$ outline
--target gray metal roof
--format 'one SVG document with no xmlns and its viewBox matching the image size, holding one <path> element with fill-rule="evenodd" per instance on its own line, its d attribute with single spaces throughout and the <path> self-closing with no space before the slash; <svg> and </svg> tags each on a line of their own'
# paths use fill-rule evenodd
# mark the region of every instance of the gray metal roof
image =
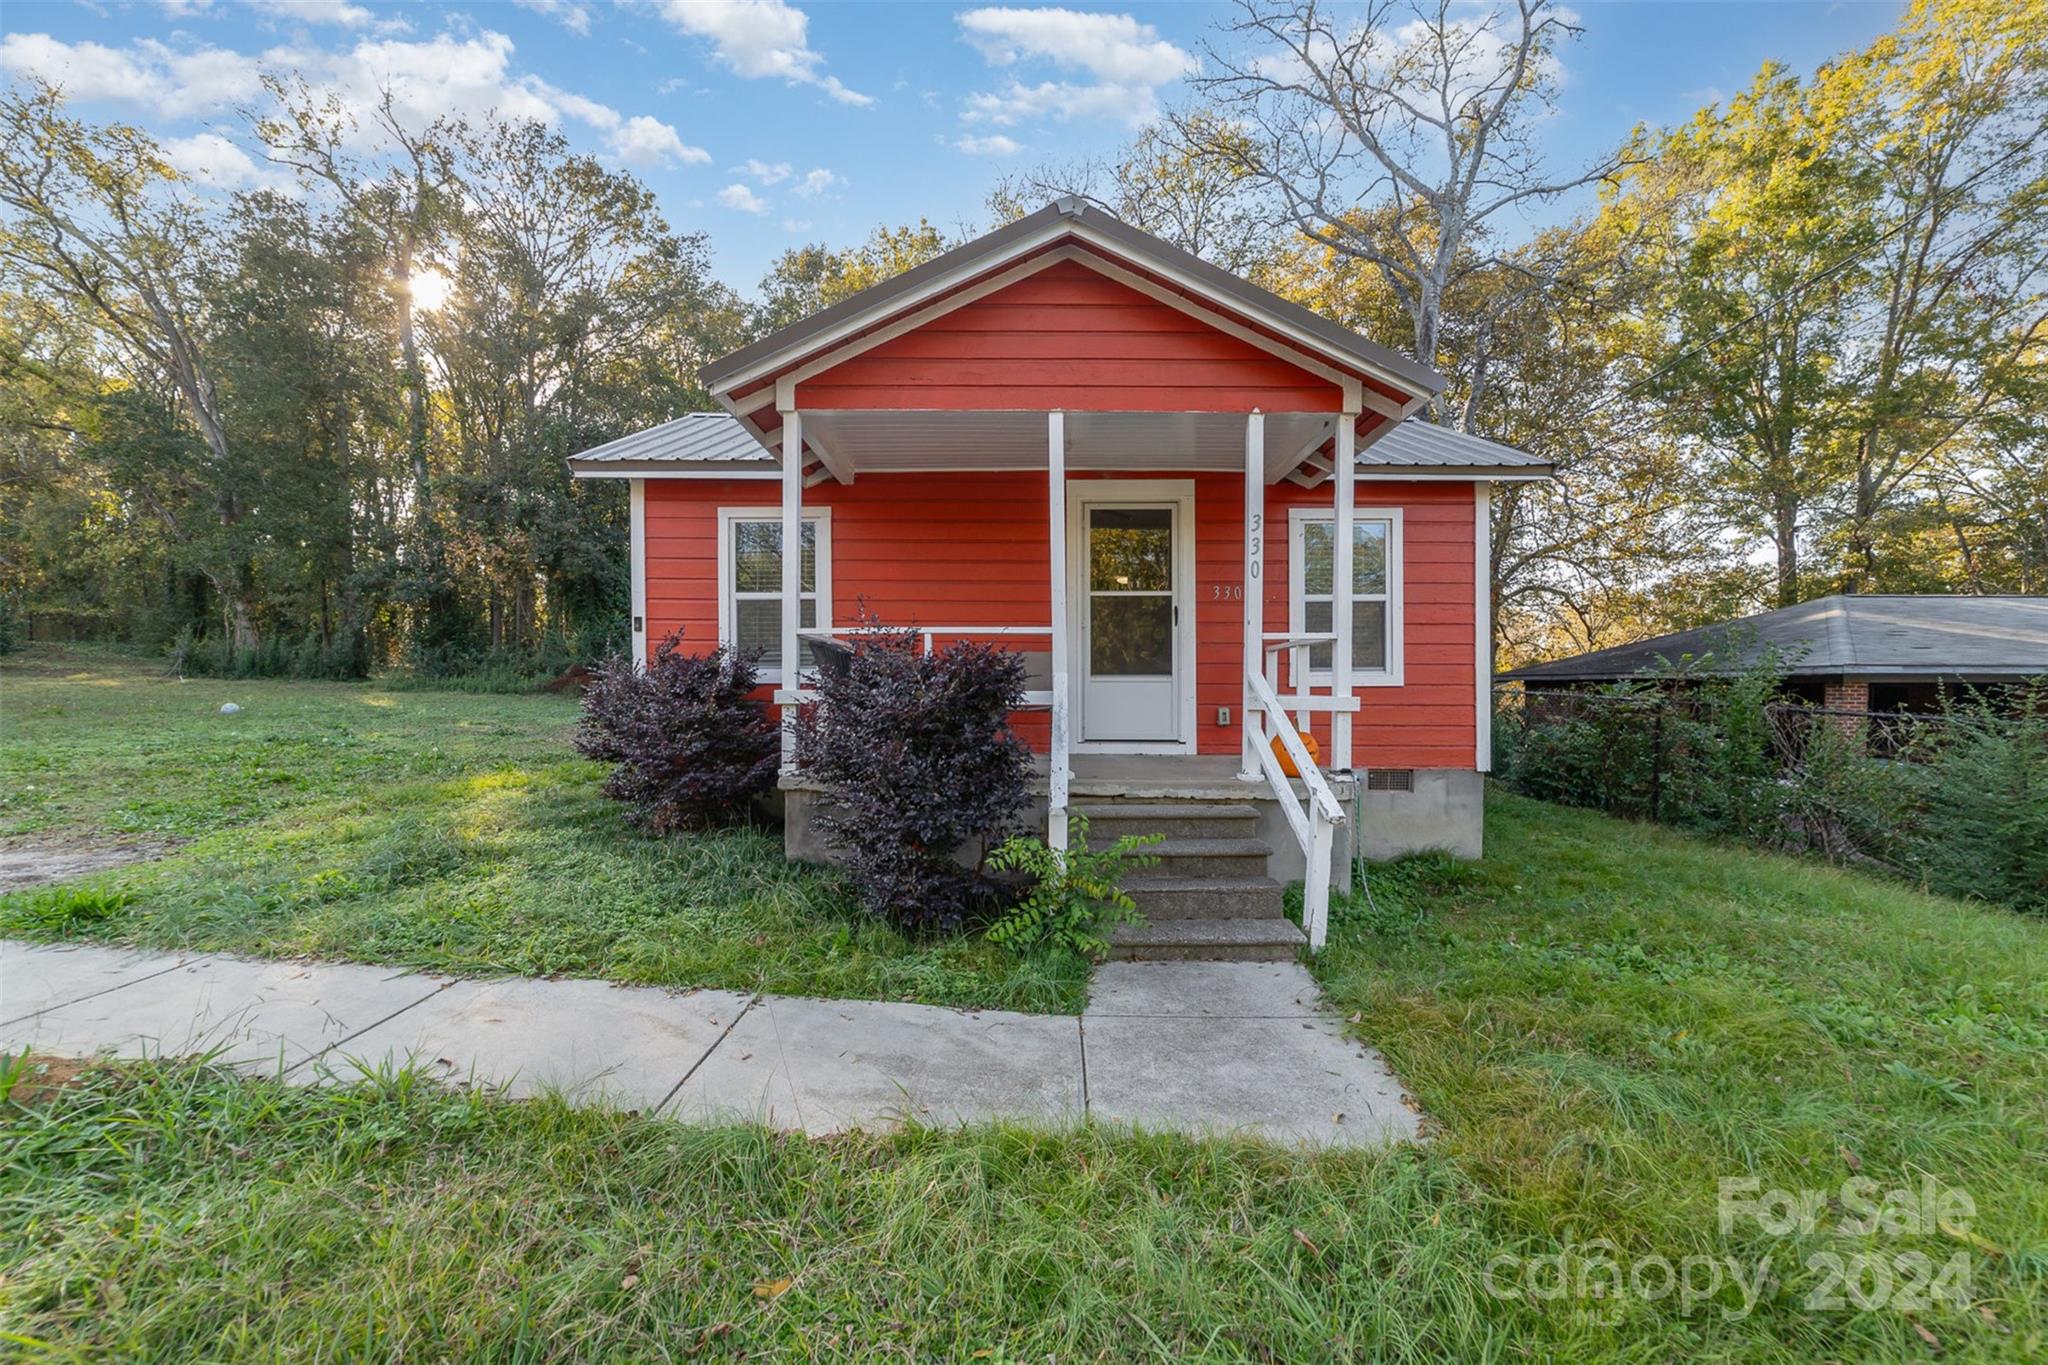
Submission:
<svg viewBox="0 0 2048 1365">
<path fill-rule="evenodd" d="M 1767 647 L 1777 647 L 1793 676 L 1845 676 L 1853 678 L 2014 678 L 2048 674 L 2048 596 L 1859 595 L 1837 594 L 1727 622 L 1521 668 L 1502 675 L 1504 679 L 1532 682 L 1597 682 L 1661 672 L 1687 658 L 1706 661 L 1703 672 L 1730 672 L 1755 661 Z"/>
<path fill-rule="evenodd" d="M 693 412 L 571 456 L 572 467 L 627 464 L 724 463 L 739 462 L 753 464 L 770 462 L 770 456 L 736 418 L 724 412 Z"/>
<path fill-rule="evenodd" d="M 777 461 L 735 417 L 723 412 L 698 412 L 689 414 L 574 455 L 569 459 L 572 469 L 596 473 L 649 470 L 678 465 L 719 465 L 750 468 L 777 468 Z M 1489 473 L 1548 473 L 1549 466 L 1535 456 L 1482 438 L 1411 420 L 1396 424 L 1388 433 L 1357 453 L 1359 468 L 1430 468 Z M 1032 430 L 1042 449 L 1041 423 Z"/>
<path fill-rule="evenodd" d="M 1410 417 L 1394 426 L 1357 455 L 1361 466 L 1404 466 L 1549 471 L 1549 462 L 1512 447 Z"/>
<path fill-rule="evenodd" d="M 1431 368 L 1369 340 L 1296 303 L 1289 301 L 1124 222 L 1079 198 L 1068 195 L 1035 212 L 877 284 L 705 365 L 701 373 L 704 384 L 715 391 L 730 379 L 783 352 L 799 349 L 806 341 L 864 313 L 885 309 L 893 300 L 934 280 L 958 272 L 1063 218 L 1086 225 L 1142 263 L 1146 261 L 1199 281 L 1215 295 L 1300 329 L 1337 355 L 1364 367 L 1393 375 L 1432 395 L 1442 390 L 1445 380 Z"/>
</svg>

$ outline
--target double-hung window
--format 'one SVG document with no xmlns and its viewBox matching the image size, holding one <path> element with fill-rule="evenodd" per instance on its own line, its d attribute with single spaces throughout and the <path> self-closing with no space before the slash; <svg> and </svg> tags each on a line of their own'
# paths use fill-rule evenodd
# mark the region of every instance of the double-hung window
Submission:
<svg viewBox="0 0 2048 1365">
<path fill-rule="evenodd" d="M 762 683 L 782 685 L 782 526 L 780 510 L 772 508 L 721 509 L 719 524 L 720 640 L 757 661 Z M 798 629 L 830 629 L 831 576 L 829 508 L 803 512 Z M 799 644 L 802 667 L 811 667 L 812 655 L 808 641 Z"/>
<path fill-rule="evenodd" d="M 1403 525 L 1401 509 L 1358 509 L 1354 514 L 1352 617 L 1352 682 L 1354 686 L 1399 686 L 1402 680 Z M 1290 630 L 1296 634 L 1334 632 L 1334 508 L 1297 508 L 1290 510 Z M 1333 643 L 1325 642 L 1308 647 L 1308 682 L 1327 685 L 1332 679 Z"/>
</svg>

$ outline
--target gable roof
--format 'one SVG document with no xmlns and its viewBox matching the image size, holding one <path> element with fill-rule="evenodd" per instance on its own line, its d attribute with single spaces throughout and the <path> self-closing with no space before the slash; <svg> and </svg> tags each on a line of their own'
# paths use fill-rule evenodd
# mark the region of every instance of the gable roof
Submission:
<svg viewBox="0 0 2048 1365">
<path fill-rule="evenodd" d="M 1665 672 L 1684 658 L 1714 656 L 1702 671 L 1728 673 L 1752 663 L 1770 646 L 1780 650 L 1791 676 L 1847 676 L 1864 678 L 2025 677 L 2048 674 L 2048 596 L 1836 595 L 1734 620 L 1513 670 L 1500 677 L 1527 682 L 1597 682 Z"/>
<path fill-rule="evenodd" d="M 571 469 L 580 476 L 651 476 L 695 471 L 698 475 L 775 473 L 780 461 L 737 417 L 725 412 L 693 412 L 571 456 Z M 1406 468 L 1452 472 L 1476 477 L 1547 474 L 1551 466 L 1537 457 L 1496 442 L 1411 419 L 1394 425 L 1381 439 L 1356 451 L 1356 465 L 1361 469 Z"/>
<path fill-rule="evenodd" d="M 922 302 L 935 290 L 1069 237 L 1142 267 L 1188 282 L 1198 302 L 1207 302 L 1269 323 L 1332 364 L 1385 378 L 1411 391 L 1434 395 L 1445 383 L 1434 370 L 1128 224 L 1072 195 L 856 294 L 707 364 L 700 373 L 706 387 L 721 394 L 752 383 L 784 360 L 793 361 L 859 330 L 864 319 L 879 320 Z"/>
</svg>

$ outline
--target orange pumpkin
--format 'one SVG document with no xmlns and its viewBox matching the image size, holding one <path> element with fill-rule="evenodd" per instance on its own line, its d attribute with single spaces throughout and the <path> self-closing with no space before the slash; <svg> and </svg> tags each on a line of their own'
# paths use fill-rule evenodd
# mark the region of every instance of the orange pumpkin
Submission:
<svg viewBox="0 0 2048 1365">
<path fill-rule="evenodd" d="M 1273 750 L 1283 772 L 1292 779 L 1301 776 L 1281 736 L 1276 734 L 1272 741 Z M 1320 757 L 1319 745 L 1312 733 L 1296 731 L 1312 765 L 1319 765 Z"/>
</svg>

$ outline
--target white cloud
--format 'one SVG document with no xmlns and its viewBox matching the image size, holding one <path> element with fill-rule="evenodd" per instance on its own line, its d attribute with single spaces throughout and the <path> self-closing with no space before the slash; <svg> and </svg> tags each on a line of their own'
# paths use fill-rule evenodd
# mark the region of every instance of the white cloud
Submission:
<svg viewBox="0 0 2048 1365">
<path fill-rule="evenodd" d="M 172 165 L 198 183 L 217 189 L 230 191 L 255 188 L 288 189 L 292 183 L 288 175 L 265 163 L 260 163 L 239 146 L 220 134 L 205 132 L 193 136 L 168 140 L 163 143 L 164 153 Z"/>
<path fill-rule="evenodd" d="M 1035 119 L 1102 118 L 1140 127 L 1157 120 L 1159 88 L 1193 73 L 1197 64 L 1192 54 L 1161 37 L 1155 28 L 1126 14 L 1086 13 L 1062 8 L 1032 9 L 996 7 L 967 11 L 957 16 L 964 35 L 991 65 L 1008 70 L 1030 62 L 1045 63 L 1086 80 L 1044 80 L 1031 85 L 1013 75 L 1003 89 L 970 95 L 962 112 L 963 122 L 1008 126 Z"/>
<path fill-rule="evenodd" d="M 590 31 L 592 20 L 591 12 L 585 5 L 568 0 L 513 0 L 519 7 L 555 20 L 564 27 L 581 36 L 587 36 Z"/>
<path fill-rule="evenodd" d="M 971 155 L 1004 156 L 1014 155 L 1022 150 L 1022 144 L 1007 136 L 998 133 L 986 136 L 966 135 L 953 140 L 949 145 L 962 152 Z"/>
<path fill-rule="evenodd" d="M 74 100 L 138 106 L 166 118 L 201 117 L 264 100 L 259 74 L 265 68 L 301 72 L 317 98 L 333 97 L 356 119 L 360 139 L 375 138 L 373 115 L 381 91 L 389 91 L 400 121 L 417 128 L 441 117 L 479 118 L 489 113 L 558 125 L 570 119 L 603 134 L 606 149 L 619 160 L 635 167 L 711 161 L 708 151 L 684 142 L 674 127 L 646 115 L 626 116 L 612 107 L 513 69 L 514 44 L 503 34 L 481 31 L 465 36 L 446 34 L 424 41 L 363 37 L 343 51 L 277 46 L 257 56 L 211 47 L 181 52 L 151 39 L 118 49 L 91 42 L 68 44 L 42 34 L 9 34 L 0 39 L 0 68 L 11 74 L 35 75 L 64 88 Z"/>
<path fill-rule="evenodd" d="M 89 41 L 69 44 L 40 33 L 10 33 L 0 38 L 0 69 L 17 76 L 33 76 L 63 89 L 70 98 L 83 102 L 101 101 L 144 105 L 171 119 L 220 110 L 260 94 L 259 67 L 254 59 L 224 49 L 209 47 L 180 52 L 151 39 L 120 50 Z"/>
<path fill-rule="evenodd" d="M 871 97 L 850 89 L 820 70 L 824 57 L 808 46 L 808 14 L 780 0 L 662 0 L 661 12 L 671 25 L 689 35 L 710 39 L 720 59 L 737 74 L 746 78 L 780 78 L 790 83 L 817 86 L 839 102 L 864 106 L 872 103 Z"/>
<path fill-rule="evenodd" d="M 1003 91 L 979 93 L 969 96 L 961 119 L 968 124 L 989 123 L 1007 127 L 1046 117 L 1062 121 L 1078 118 L 1097 118 L 1119 121 L 1138 128 L 1155 120 L 1159 110 L 1154 90 L 1143 86 L 1132 87 L 1108 83 L 1088 85 L 1049 81 L 1031 87 L 1012 81 Z"/>
<path fill-rule="evenodd" d="M 782 228 L 792 233 L 800 233 L 808 230 L 811 226 L 810 220 L 790 217 L 784 217 L 781 221 Z"/>
<path fill-rule="evenodd" d="M 315 25 L 333 25 L 353 29 L 367 27 L 375 17 L 369 8 L 342 0 L 248 0 L 252 7 L 262 13 Z"/>
<path fill-rule="evenodd" d="M 814 197 L 845 184 L 844 178 L 827 169 L 817 168 L 809 171 L 794 188 L 794 192 L 801 197 Z"/>
<path fill-rule="evenodd" d="M 754 214 L 766 213 L 767 205 L 747 186 L 737 181 L 716 192 L 715 201 L 727 208 Z"/>
<path fill-rule="evenodd" d="M 793 168 L 787 163 L 765 163 L 757 159 L 750 159 L 739 168 L 740 172 L 748 176 L 764 186 L 773 186 L 789 178 L 793 173 Z"/>
<path fill-rule="evenodd" d="M 967 37 L 993 65 L 1008 67 L 1029 56 L 1049 60 L 1063 69 L 1084 71 L 1102 81 L 1155 88 L 1194 71 L 1196 61 L 1190 53 L 1160 38 L 1156 29 L 1126 14 L 1084 13 L 1060 8 L 1040 9 L 986 8 L 961 13 L 957 18 Z"/>
<path fill-rule="evenodd" d="M 607 140 L 612 153 L 627 166 L 642 168 L 682 163 L 705 164 L 711 160 L 710 154 L 701 147 L 685 144 L 672 126 L 646 115 L 636 115 L 628 118 L 611 132 Z"/>
<path fill-rule="evenodd" d="M 213 0 L 160 0 L 160 4 L 167 17 L 174 19 L 206 17 L 213 12 Z"/>
</svg>

